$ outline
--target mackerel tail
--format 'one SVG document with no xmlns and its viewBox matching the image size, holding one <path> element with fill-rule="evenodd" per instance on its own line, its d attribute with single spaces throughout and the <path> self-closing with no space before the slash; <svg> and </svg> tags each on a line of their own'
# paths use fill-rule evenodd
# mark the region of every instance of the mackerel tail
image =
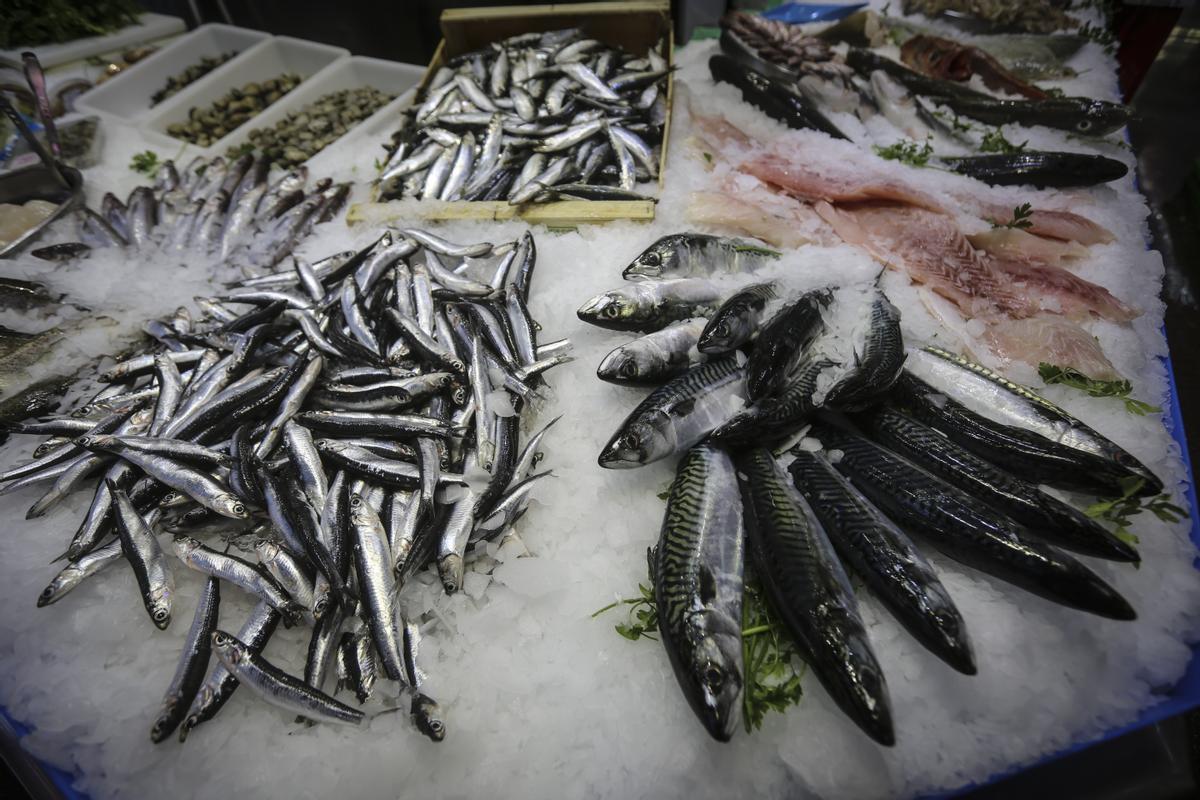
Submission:
<svg viewBox="0 0 1200 800">
<path fill-rule="evenodd" d="M 1135 472 L 1112 460 L 1081 451 L 1051 440 L 1033 431 L 996 422 L 976 413 L 905 370 L 893 388 L 890 397 L 899 407 L 923 423 L 943 433 L 951 440 L 982 458 L 1031 482 L 1103 496 L 1119 496 L 1123 494 L 1122 482 L 1132 477 L 1146 478 L 1143 494 L 1156 494 L 1162 491 L 1162 481 L 1147 472 Z"/>
<path fill-rule="evenodd" d="M 965 621 L 932 567 L 907 536 L 864 498 L 822 455 L 796 447 L 791 452 L 795 459 L 788 467 L 794 484 L 810 505 L 840 556 L 859 574 L 870 589 L 889 609 L 893 615 L 922 645 L 959 672 L 973 676 L 977 669 Z"/>
<path fill-rule="evenodd" d="M 1102 579 L 1078 561 L 1036 540 L 1027 530 L 970 495 L 938 479 L 903 458 L 863 438 L 826 423 L 816 423 L 808 434 L 820 440 L 827 450 L 835 449 L 843 453 L 836 466 L 871 502 L 905 530 L 925 538 L 948 557 L 1062 605 L 1116 620 L 1134 620 L 1137 614 L 1127 601 Z"/>
<path fill-rule="evenodd" d="M 873 652 L 845 572 L 807 502 L 795 491 L 768 448 L 755 448 L 736 457 L 747 532 L 758 571 L 771 602 L 820 681 L 840 708 L 870 737 L 883 746 L 894 746 L 895 735 L 884 674 Z"/>
<path fill-rule="evenodd" d="M 1136 563 L 1141 560 L 1136 550 L 1077 509 L 1041 491 L 1034 485 L 988 462 L 913 419 L 892 408 L 880 407 L 855 417 L 873 440 L 950 484 L 974 496 L 1027 528 L 1031 533 L 1049 543 L 1083 554 L 1116 561 Z"/>
</svg>

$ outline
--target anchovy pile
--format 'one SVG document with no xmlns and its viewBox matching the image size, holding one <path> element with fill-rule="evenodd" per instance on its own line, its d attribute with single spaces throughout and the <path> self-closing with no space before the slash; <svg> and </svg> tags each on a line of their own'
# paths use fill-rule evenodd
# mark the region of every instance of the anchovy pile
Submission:
<svg viewBox="0 0 1200 800">
<path fill-rule="evenodd" d="M 658 176 L 670 67 L 655 47 L 641 58 L 586 36 L 579 28 L 514 36 L 474 52 L 456 56 L 439 69 L 393 136 L 389 156 L 379 176 L 379 199 L 506 200 L 512 205 L 561 199 L 642 199 L 635 191 L 638 182 L 654 180 Z"/>
<path fill-rule="evenodd" d="M 718 740 L 729 740 L 740 716 L 744 669 L 741 633 L 746 543 L 755 577 L 816 676 L 842 710 L 875 741 L 890 746 L 896 738 L 883 671 L 873 652 L 845 571 L 849 567 L 921 644 L 964 675 L 977 671 L 965 621 L 913 539 L 918 538 L 948 557 L 1058 604 L 1117 620 L 1133 620 L 1136 612 L 1118 592 L 1065 550 L 1119 562 L 1138 563 L 1136 550 L 1075 508 L 1040 490 L 1039 483 L 1105 497 L 1124 494 L 1132 479 L 1144 495 L 1162 492 L 1163 483 L 1127 452 L 1047 400 L 979 365 L 933 347 L 905 351 L 897 311 L 876 288 L 862 327 L 867 330 L 846 360 L 831 323 L 842 299 L 829 289 L 783 298 L 776 283 L 754 283 L 723 293 L 711 279 L 719 272 L 759 271 L 772 252 L 748 243 L 697 234 L 676 234 L 656 241 L 624 271 L 631 284 L 595 297 L 580 310 L 581 318 L 606 327 L 650 332 L 606 356 L 599 377 L 621 383 L 658 385 L 625 420 L 598 458 L 602 468 L 631 468 L 672 456 L 681 456 L 650 567 L 660 632 L 680 685 L 706 729 Z"/>
<path fill-rule="evenodd" d="M 93 248 L 132 247 L 140 251 L 158 250 L 168 255 L 185 254 L 247 266 L 272 266 L 281 262 L 320 223 L 328 221 L 341 209 L 349 196 L 350 186 L 322 179 L 307 189 L 307 171 L 303 166 L 285 173 L 272 183 L 268 181 L 270 162 L 247 154 L 234 160 L 195 158 L 181 173 L 169 159 L 158 169 L 153 186 L 137 186 L 124 202 L 110 192 L 103 197 L 99 214 L 85 206 L 77 212 L 81 242 L 53 245 L 33 251 L 32 255 L 48 260 L 62 260 L 78 256 Z"/>
<path fill-rule="evenodd" d="M 541 345 L 526 305 L 537 254 L 531 234 L 513 243 L 459 245 L 422 230 L 388 231 L 369 247 L 241 280 L 217 297 L 197 299 L 203 314 L 195 319 L 186 308 L 143 326 L 150 343 L 97 376 L 105 387 L 74 411 L 6 425 L 12 433 L 48 435 L 30 461 L 0 474 L 4 492 L 31 485 L 50 486 L 27 514 L 38 517 L 93 479 L 94 499 L 62 557 L 68 562 L 37 599 L 39 607 L 57 602 L 85 580 L 120 560 L 131 566 L 149 617 L 162 630 L 173 620 L 177 562 L 208 576 L 180 661 L 150 736 L 159 743 L 178 728 L 180 737 L 216 714 L 239 684 L 305 719 L 360 724 L 366 713 L 337 700 L 325 689 L 331 661 L 343 686 L 365 703 L 380 676 L 411 694 L 411 713 L 418 729 L 436 741 L 446 734 L 437 704 L 421 690 L 417 623 L 401 619 L 396 595 L 410 577 L 433 563 L 446 593 L 458 592 L 474 545 L 517 540 L 513 527 L 545 472 L 535 471 L 546 426 L 522 443 L 519 411 L 536 396 L 543 371 L 567 360 L 565 340 Z M 278 622 L 313 625 L 304 677 L 287 675 L 260 655 Z M 260 600 L 250 619 L 234 627 L 219 614 L 220 594 L 232 587 Z M 159 545 L 159 531 L 174 533 L 173 558 Z"/>
</svg>

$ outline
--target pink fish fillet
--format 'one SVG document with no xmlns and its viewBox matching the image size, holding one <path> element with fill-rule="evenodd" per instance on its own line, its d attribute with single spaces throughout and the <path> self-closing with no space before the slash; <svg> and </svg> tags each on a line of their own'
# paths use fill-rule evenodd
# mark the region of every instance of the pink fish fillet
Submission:
<svg viewBox="0 0 1200 800">
<path fill-rule="evenodd" d="M 954 303 L 966 318 L 1001 313 L 1016 317 L 1029 316 L 1037 310 L 1032 299 L 1015 292 L 1007 275 L 997 271 L 991 263 L 972 247 L 951 218 L 935 212 L 897 203 L 867 203 L 837 208 L 820 201 L 814 208 L 844 241 L 864 248 L 884 265 L 905 271 L 912 280 L 925 286 Z"/>
<path fill-rule="evenodd" d="M 1117 322 L 1127 322 L 1139 316 L 1141 311 L 1125 304 L 1110 293 L 1107 289 L 1056 266 L 1031 264 L 1005 259 L 996 259 L 988 257 L 989 261 L 997 271 L 1010 277 L 1014 290 L 1029 297 L 1037 298 L 1042 309 L 1056 311 L 1072 319 L 1079 320 L 1088 319 L 1092 314 Z"/>
<path fill-rule="evenodd" d="M 830 238 L 826 236 L 811 237 L 805 234 L 810 230 L 826 227 L 808 206 L 792 202 L 791 209 L 779 209 L 754 202 L 751 196 L 737 196 L 724 192 L 695 192 L 690 195 L 685 217 L 692 223 L 729 228 L 779 247 L 793 248 Z"/>
<path fill-rule="evenodd" d="M 1097 340 L 1076 323 L 1057 315 L 1041 314 L 1028 319 L 1018 320 L 999 318 L 992 320 L 982 338 L 997 357 L 1006 362 L 1019 361 L 1037 367 L 1041 362 L 1072 368 L 1096 380 L 1116 380 L 1122 378 L 1103 352 Z"/>
<path fill-rule="evenodd" d="M 976 234 L 968 234 L 967 238 L 974 247 L 996 257 L 1033 264 L 1060 266 L 1069 266 L 1069 260 L 1084 258 L 1089 254 L 1088 249 L 1079 243 L 1050 239 L 1031 234 L 1023 230 L 1000 227 Z"/>
<path fill-rule="evenodd" d="M 1030 226 L 1025 229 L 1028 233 L 1052 239 L 1077 242 L 1083 245 L 1103 244 L 1114 241 L 1115 237 L 1110 231 L 1087 218 L 1069 211 L 1038 209 L 1034 209 L 1028 218 Z M 1001 204 L 976 202 L 978 209 L 977 213 L 981 218 L 996 224 L 1004 224 L 1013 219 L 1013 209 Z M 971 200 L 964 198 L 965 203 Z"/>
<path fill-rule="evenodd" d="M 943 210 L 941 204 L 933 197 L 896 179 L 841 162 L 827 163 L 817 168 L 814 162 L 799 158 L 788 158 L 775 152 L 754 156 L 743 163 L 737 168 L 804 201 L 839 203 L 879 200 L 895 201 L 935 211 Z"/>
</svg>

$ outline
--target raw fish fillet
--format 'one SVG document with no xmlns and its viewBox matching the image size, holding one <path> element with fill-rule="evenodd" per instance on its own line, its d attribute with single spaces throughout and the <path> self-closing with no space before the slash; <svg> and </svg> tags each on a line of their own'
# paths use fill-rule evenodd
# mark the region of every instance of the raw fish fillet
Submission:
<svg viewBox="0 0 1200 800">
<path fill-rule="evenodd" d="M 1034 209 L 1028 218 L 1030 226 L 1024 230 L 1031 234 L 1058 240 L 1077 242 L 1084 245 L 1102 244 L 1114 241 L 1115 237 L 1110 231 L 1087 218 L 1069 211 L 1038 209 Z M 978 209 L 977 214 L 985 220 L 998 224 L 1008 223 L 1013 217 L 1013 208 L 997 203 L 980 202 L 975 200 Z M 971 199 L 964 198 L 964 202 L 971 202 Z"/>
<path fill-rule="evenodd" d="M 739 170 L 750 174 L 771 185 L 779 187 L 789 194 L 805 201 L 841 203 L 877 200 L 896 201 L 935 211 L 943 210 L 941 204 L 931 196 L 890 177 L 872 174 L 868 171 L 848 168 L 840 162 L 818 168 L 814 162 L 797 158 L 787 158 L 774 152 L 750 158 L 739 166 Z"/>
<path fill-rule="evenodd" d="M 1032 264 L 998 258 L 986 258 L 999 272 L 1009 276 L 1015 291 L 1025 296 L 1036 298 L 1043 309 L 1058 312 L 1071 319 L 1084 320 L 1093 314 L 1117 322 L 1127 322 L 1139 316 L 1142 312 L 1123 303 L 1104 288 L 1056 266 Z"/>
<path fill-rule="evenodd" d="M 982 338 L 996 357 L 1006 362 L 1021 361 L 1036 367 L 1043 362 L 1063 367 L 1071 367 L 1096 380 L 1117 380 L 1122 378 L 1104 354 L 1098 341 L 1084 329 L 1069 320 L 1057 315 L 1041 314 L 1028 319 L 1016 320 L 998 318 L 991 321 Z"/>
<path fill-rule="evenodd" d="M 1079 243 L 1050 239 L 1034 235 L 1019 229 L 1002 227 L 975 234 L 968 234 L 967 238 L 976 249 L 982 250 L 995 257 L 1032 264 L 1059 266 L 1070 266 L 1063 261 L 1087 257 L 1089 250 Z"/>
<path fill-rule="evenodd" d="M 897 203 L 871 203 L 835 208 L 824 201 L 814 207 L 844 241 L 864 248 L 886 266 L 905 271 L 913 282 L 923 284 L 954 303 L 967 318 L 1000 313 L 1015 317 L 1029 316 L 1037 311 L 1034 301 L 1015 292 L 1007 275 L 996 270 L 992 264 L 972 247 L 951 218 L 935 212 Z"/>
</svg>

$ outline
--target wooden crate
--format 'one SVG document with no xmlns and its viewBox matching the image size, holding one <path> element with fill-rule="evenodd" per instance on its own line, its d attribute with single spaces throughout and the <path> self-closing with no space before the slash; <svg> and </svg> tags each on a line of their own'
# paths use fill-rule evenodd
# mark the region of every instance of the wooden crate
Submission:
<svg viewBox="0 0 1200 800">
<path fill-rule="evenodd" d="M 438 69 L 449 59 L 521 33 L 579 27 L 590 37 L 641 55 L 661 40 L 661 55 L 673 65 L 673 30 L 668 0 L 635 0 L 628 2 L 604 2 L 558 5 L 446 9 L 441 16 L 442 38 L 421 82 L 416 102 L 420 102 Z M 503 201 L 472 202 L 464 201 L 404 201 L 359 203 L 352 206 L 346 218 L 349 222 L 385 220 L 413 216 L 430 220 L 488 219 L 521 219 L 554 227 L 563 227 L 622 219 L 649 221 L 654 220 L 655 201 L 592 201 L 570 200 L 514 207 Z M 658 180 L 661 189 L 665 176 L 674 89 L 674 73 L 667 77 L 667 113 L 663 131 Z"/>
</svg>

